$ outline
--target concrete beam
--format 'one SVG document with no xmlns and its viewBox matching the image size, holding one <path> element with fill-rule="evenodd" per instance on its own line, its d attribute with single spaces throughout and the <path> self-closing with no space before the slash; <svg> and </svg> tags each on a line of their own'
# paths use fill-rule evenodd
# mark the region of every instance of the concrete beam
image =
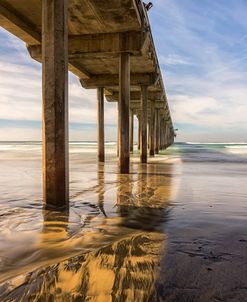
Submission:
<svg viewBox="0 0 247 302">
<path fill-rule="evenodd" d="M 130 109 L 133 110 L 134 115 L 139 116 L 141 116 L 142 112 L 142 109 L 137 109 L 139 110 L 134 109 Z M 150 118 L 151 114 L 151 107 L 149 107 L 148 106 L 147 111 L 148 118 Z M 157 108 L 161 111 L 162 109 Z"/>
<path fill-rule="evenodd" d="M 102 57 L 115 56 L 122 52 L 127 52 L 134 55 L 141 55 L 143 46 L 145 40 L 145 36 L 140 32 L 137 31 L 133 32 L 111 33 L 94 34 L 80 35 L 69 36 L 69 60 L 75 60 L 97 56 Z M 27 47 L 31 56 L 31 57 L 37 60 L 41 59 L 41 54 L 42 50 L 40 45 L 31 45 Z"/>
<path fill-rule="evenodd" d="M 69 39 L 69 55 L 75 58 L 79 55 L 85 53 L 90 54 L 118 54 L 123 52 L 127 52 L 134 55 L 141 55 L 141 51 L 145 40 L 145 37 L 142 32 L 138 32 L 133 32 L 108 33 L 89 35 L 84 35 L 74 36 Z"/>
<path fill-rule="evenodd" d="M 90 73 L 78 62 L 70 62 L 68 66 L 69 70 L 80 78 L 87 78 L 87 80 L 90 76 Z M 37 61 L 41 63 L 42 63 L 42 55 L 41 46 L 39 45 L 27 45 L 27 49 L 31 57 L 32 58 Z"/>
<path fill-rule="evenodd" d="M 151 103 L 154 102 L 154 104 L 155 108 L 160 109 L 164 109 L 164 103 L 161 101 L 149 101 L 147 105 L 148 111 L 152 110 L 151 109 Z M 142 109 L 141 102 L 135 102 L 131 101 L 130 104 L 130 108 L 134 110 L 139 110 L 141 111 Z"/>
<path fill-rule="evenodd" d="M 41 43 L 41 35 L 32 23 L 19 13 L 11 6 L 5 1 L 1 0 L 0 5 L 0 15 L 2 15 L 7 21 L 8 19 L 8 24 L 6 24 L 5 29 L 9 30 L 10 32 L 14 31 L 19 38 L 23 38 L 25 42 L 27 42 L 31 44 L 34 44 Z"/>
<path fill-rule="evenodd" d="M 69 70 L 74 74 L 80 78 L 82 77 L 85 78 L 90 78 L 90 73 L 84 68 L 86 67 L 81 66 L 80 62 L 70 62 L 69 65 Z"/>
<path fill-rule="evenodd" d="M 102 74 L 100 75 L 93 75 L 88 79 L 80 79 L 80 80 L 82 87 L 89 89 L 94 89 L 98 87 L 117 87 L 119 84 L 119 78 L 118 74 Z M 154 85 L 156 81 L 157 77 L 157 75 L 153 73 L 143 73 L 145 74 L 140 73 L 130 74 L 130 84 L 133 86 L 147 85 L 146 86 Z"/>
<path fill-rule="evenodd" d="M 154 101 L 158 100 L 162 100 L 162 92 L 160 91 L 148 91 L 148 100 L 154 100 Z M 140 102 L 142 95 L 141 91 L 132 91 L 130 94 L 130 98 L 132 102 L 135 101 Z M 107 94 L 106 97 L 107 101 L 112 102 L 117 102 L 119 98 L 119 93 L 117 92 L 112 92 L 111 94 Z"/>
</svg>

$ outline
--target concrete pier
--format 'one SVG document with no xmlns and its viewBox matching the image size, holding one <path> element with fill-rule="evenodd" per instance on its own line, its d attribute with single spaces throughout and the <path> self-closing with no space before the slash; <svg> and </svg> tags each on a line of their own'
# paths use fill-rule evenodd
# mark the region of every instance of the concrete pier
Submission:
<svg viewBox="0 0 247 302">
<path fill-rule="evenodd" d="M 122 0 L 117 1 L 111 0 L 102 2 L 94 0 L 44 0 L 40 1 L 32 0 L 0 0 L 0 25 L 7 30 L 25 42 L 31 57 L 42 64 L 43 77 L 43 156 L 44 202 L 48 205 L 58 207 L 68 205 L 69 195 L 68 156 L 68 70 L 77 76 L 83 88 L 98 90 L 97 106 L 98 114 L 98 159 L 100 163 L 105 160 L 104 139 L 104 96 L 108 102 L 118 102 L 118 147 L 119 169 L 120 173 L 129 173 L 130 153 L 133 148 L 133 114 L 139 118 L 138 143 L 141 162 L 147 163 L 147 124 L 149 119 L 148 131 L 149 151 L 151 157 L 161 149 L 169 147 L 174 141 L 174 130 L 162 76 L 145 5 L 141 0 L 126 1 Z"/>
</svg>

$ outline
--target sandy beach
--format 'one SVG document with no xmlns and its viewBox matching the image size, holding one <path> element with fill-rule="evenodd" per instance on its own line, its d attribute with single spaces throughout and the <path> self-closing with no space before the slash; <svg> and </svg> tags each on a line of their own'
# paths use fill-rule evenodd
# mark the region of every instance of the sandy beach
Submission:
<svg viewBox="0 0 247 302">
<path fill-rule="evenodd" d="M 96 145 L 73 144 L 70 149 L 70 180 L 71 200 L 69 212 L 50 212 L 43 209 L 42 200 L 41 150 L 39 144 L 20 144 L 16 146 L 6 143 L 1 145 L 0 168 L 2 172 L 0 180 L 0 301 L 95 301 L 99 302 L 118 301 L 138 302 L 155 301 L 193 301 L 197 302 L 220 301 L 246 301 L 247 291 L 247 231 L 247 189 L 246 184 L 247 166 L 246 145 L 212 146 L 178 144 L 154 158 L 150 159 L 148 165 L 140 165 L 136 151 L 132 158 L 130 175 L 118 175 L 114 143 L 107 146 L 107 160 L 105 165 L 96 163 Z"/>
</svg>

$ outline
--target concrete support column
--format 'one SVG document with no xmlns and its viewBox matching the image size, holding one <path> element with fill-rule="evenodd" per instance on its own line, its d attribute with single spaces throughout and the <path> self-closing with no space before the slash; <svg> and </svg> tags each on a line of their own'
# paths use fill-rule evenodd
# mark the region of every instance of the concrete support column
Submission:
<svg viewBox="0 0 247 302">
<path fill-rule="evenodd" d="M 164 121 L 164 149 L 166 149 L 167 137 L 167 123 L 165 119 Z"/>
<path fill-rule="evenodd" d="M 117 158 L 119 158 L 119 154 L 120 138 L 120 129 L 119 114 L 119 102 L 117 102 Z"/>
<path fill-rule="evenodd" d="M 168 148 L 170 145 L 170 141 L 171 143 L 170 136 L 170 125 L 168 128 Z"/>
<path fill-rule="evenodd" d="M 155 101 L 151 101 L 151 110 L 150 125 L 149 129 L 150 135 L 150 151 L 149 149 L 150 156 L 154 156 L 155 140 Z"/>
<path fill-rule="evenodd" d="M 150 142 L 151 138 L 150 137 L 150 118 L 148 118 L 148 151 L 150 148 L 150 144 L 151 146 Z"/>
<path fill-rule="evenodd" d="M 140 151 L 141 162 L 143 163 L 147 163 L 147 99 L 148 95 L 147 86 L 141 86 L 141 107 L 142 111 L 141 116 L 141 132 L 140 147 L 141 153 Z"/>
<path fill-rule="evenodd" d="M 140 152 L 140 147 L 141 141 L 140 143 L 141 131 L 141 119 L 140 115 L 137 116 L 138 122 L 138 136 L 137 147 Z"/>
<path fill-rule="evenodd" d="M 130 54 L 126 53 L 120 53 L 119 76 L 119 126 L 120 130 L 119 135 L 120 142 L 119 151 L 119 155 L 120 173 L 129 174 L 130 151 L 129 144 L 130 146 L 129 137 L 129 117 L 130 95 Z"/>
<path fill-rule="evenodd" d="M 173 128 L 174 127 L 170 126 L 170 145 L 169 143 L 170 147 L 174 142 L 174 139 Z"/>
<path fill-rule="evenodd" d="M 69 187 L 68 164 L 68 55 L 67 0 L 42 0 L 42 84 L 43 102 L 43 194 L 44 202 L 48 208 L 53 208 L 57 209 L 61 207 L 67 207 L 69 202 Z"/>
<path fill-rule="evenodd" d="M 167 121 L 166 123 L 166 130 L 165 143 L 166 149 L 168 147 L 169 143 L 168 144 L 169 138 L 169 126 Z"/>
<path fill-rule="evenodd" d="M 158 154 L 159 152 L 159 142 L 160 126 L 160 120 L 159 109 L 155 109 L 155 154 Z"/>
<path fill-rule="evenodd" d="M 164 127 L 163 118 L 162 116 L 160 119 L 160 150 L 163 150 L 163 131 Z"/>
<path fill-rule="evenodd" d="M 98 158 L 99 162 L 104 162 L 105 160 L 105 155 L 104 136 L 104 88 L 98 88 L 97 91 L 97 102 L 98 120 L 97 128 L 98 138 Z"/>
<path fill-rule="evenodd" d="M 162 117 L 160 125 L 161 132 L 160 130 L 160 140 L 161 150 L 164 150 L 164 130 L 165 128 L 164 117 Z"/>
<path fill-rule="evenodd" d="M 161 118 L 160 111 L 158 111 L 158 148 L 160 152 L 161 149 Z"/>
<path fill-rule="evenodd" d="M 133 153 L 134 139 L 134 119 L 133 110 L 130 110 L 130 152 Z"/>
<path fill-rule="evenodd" d="M 174 137 L 173 133 L 173 129 L 171 126 L 171 133 L 170 131 L 171 141 L 171 146 L 174 142 Z"/>
<path fill-rule="evenodd" d="M 165 148 L 165 139 L 166 129 L 166 125 L 165 118 L 163 118 L 163 125 L 162 129 L 163 127 L 162 141 L 163 151 Z"/>
</svg>

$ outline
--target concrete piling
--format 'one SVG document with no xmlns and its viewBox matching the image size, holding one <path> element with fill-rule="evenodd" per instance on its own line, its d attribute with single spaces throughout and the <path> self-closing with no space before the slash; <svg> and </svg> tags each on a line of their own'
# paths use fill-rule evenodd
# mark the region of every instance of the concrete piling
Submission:
<svg viewBox="0 0 247 302">
<path fill-rule="evenodd" d="M 68 43 L 67 0 L 43 0 L 42 13 L 42 80 L 43 102 L 43 199 L 47 207 L 67 207 L 69 200 L 69 186 L 68 163 Z"/>
<path fill-rule="evenodd" d="M 129 117 L 130 95 L 130 53 L 120 53 L 119 76 L 119 132 L 119 138 L 120 142 L 119 149 L 119 157 L 120 173 L 124 174 L 129 173 L 130 152 L 129 131 Z"/>
<path fill-rule="evenodd" d="M 150 147 L 149 152 L 150 156 L 154 156 L 155 152 L 155 102 L 153 101 L 151 101 L 151 112 L 149 128 L 150 136 Z"/>
<path fill-rule="evenodd" d="M 130 111 L 130 153 L 133 153 L 134 145 L 134 116 L 132 108 Z"/>
<path fill-rule="evenodd" d="M 141 163 L 147 163 L 147 105 L 148 95 L 147 86 L 141 86 L 141 107 L 142 111 L 141 116 L 141 133 L 140 138 L 141 136 L 140 143 L 140 155 Z"/>
<path fill-rule="evenodd" d="M 104 87 L 103 89 L 102 87 L 97 89 L 97 103 L 98 121 L 97 125 L 98 143 L 98 158 L 99 162 L 104 162 L 105 160 L 105 148 L 104 129 Z"/>
</svg>

